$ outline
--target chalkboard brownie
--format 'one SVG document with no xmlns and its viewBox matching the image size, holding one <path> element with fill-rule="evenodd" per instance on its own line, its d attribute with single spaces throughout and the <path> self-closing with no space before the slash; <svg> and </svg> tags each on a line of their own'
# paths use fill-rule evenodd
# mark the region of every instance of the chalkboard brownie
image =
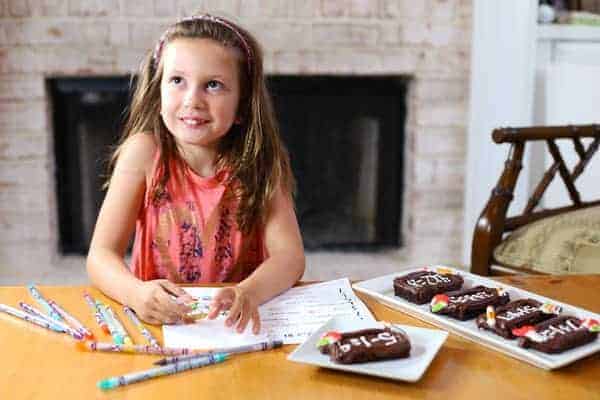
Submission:
<svg viewBox="0 0 600 400">
<path fill-rule="evenodd" d="M 447 315 L 453 318 L 461 320 L 467 320 L 475 317 L 485 311 L 488 305 L 496 306 L 503 305 L 509 302 L 509 295 L 500 289 L 487 287 L 479 285 L 472 288 L 449 292 L 442 294 L 435 295 L 432 299 L 430 306 L 431 312 Z"/>
<path fill-rule="evenodd" d="M 515 337 L 512 333 L 513 329 L 526 325 L 531 325 L 545 320 L 551 318 L 560 312 L 560 307 L 553 305 L 549 303 L 543 304 L 533 299 L 519 299 L 499 307 L 487 306 L 486 313 L 479 315 L 476 322 L 479 328 L 489 330 L 507 339 L 514 339 Z"/>
<path fill-rule="evenodd" d="M 460 289 L 463 283 L 463 279 L 461 275 L 450 273 L 442 273 L 431 270 L 424 270 L 410 273 L 406 275 L 398 277 L 394 279 L 394 291 L 395 295 L 403 298 L 413 303 L 422 304 L 429 302 L 434 295 L 445 292 Z"/>
<path fill-rule="evenodd" d="M 539 323 L 534 326 L 529 325 L 513 330 L 513 334 L 519 337 L 518 345 L 524 348 L 532 348 L 542 352 L 551 354 L 558 353 L 589 343 L 596 339 L 600 330 L 600 325 L 598 321 L 593 319 L 586 319 L 582 320 L 572 316 L 557 316 L 553 318 Z"/>
<path fill-rule="evenodd" d="M 395 358 L 405 358 L 409 356 L 411 347 L 408 335 L 403 331 L 396 327 L 388 326 L 384 328 L 376 328 L 342 333 L 335 331 L 325 333 L 316 345 L 323 354 L 329 354 L 331 360 L 342 364 L 358 363 Z"/>
</svg>

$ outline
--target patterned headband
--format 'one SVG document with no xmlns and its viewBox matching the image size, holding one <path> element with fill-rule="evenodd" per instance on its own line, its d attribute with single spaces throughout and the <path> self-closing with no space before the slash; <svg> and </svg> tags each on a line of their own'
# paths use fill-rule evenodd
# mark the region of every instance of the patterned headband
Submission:
<svg viewBox="0 0 600 400">
<path fill-rule="evenodd" d="M 245 38 L 234 24 L 222 18 L 206 14 L 202 14 L 181 19 L 175 24 L 169 28 L 163 33 L 155 47 L 153 54 L 153 63 L 155 68 L 157 68 L 166 37 L 171 33 L 174 26 L 181 23 L 198 20 L 209 21 L 224 26 L 233 32 L 241 42 L 244 48 L 247 57 L 248 71 L 251 71 L 252 54 L 250 46 Z"/>
</svg>

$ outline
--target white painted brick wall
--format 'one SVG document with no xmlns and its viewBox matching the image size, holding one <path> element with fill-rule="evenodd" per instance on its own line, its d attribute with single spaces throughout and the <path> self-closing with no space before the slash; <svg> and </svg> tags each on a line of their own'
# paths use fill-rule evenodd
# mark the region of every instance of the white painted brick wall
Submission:
<svg viewBox="0 0 600 400">
<path fill-rule="evenodd" d="M 130 26 L 129 22 L 123 21 L 114 21 L 109 23 L 109 45 L 113 46 L 124 47 L 129 45 L 130 31 L 129 26 Z"/>
<path fill-rule="evenodd" d="M 48 209 L 47 190 L 41 190 L 39 185 L 35 186 L 29 183 L 18 182 L 13 184 L 5 180 L 0 182 L 0 213 L 9 212 L 15 212 L 26 213 L 32 210 L 39 211 Z"/>
<path fill-rule="evenodd" d="M 247 24 L 247 29 L 255 35 L 263 47 L 266 52 L 283 51 L 299 51 L 314 48 L 313 43 L 312 35 L 313 26 L 309 23 L 298 23 L 286 21 L 261 21 L 255 23 Z"/>
<path fill-rule="evenodd" d="M 0 132 L 5 132 L 19 130 L 24 130 L 37 131 L 41 130 L 48 131 L 48 124 L 46 112 L 46 102 L 39 100 L 33 100 L 28 102 L 0 102 Z"/>
<path fill-rule="evenodd" d="M 240 4 L 242 0 L 179 0 L 179 5 L 178 12 L 180 16 L 187 16 L 199 11 L 204 12 L 209 11 L 225 15 L 234 16 L 239 15 Z"/>
<path fill-rule="evenodd" d="M 129 28 L 130 32 L 129 47 L 136 49 L 147 49 L 152 48 L 161 35 L 168 26 L 168 23 L 152 22 L 140 21 L 130 23 Z"/>
<path fill-rule="evenodd" d="M 410 0 L 382 0 L 384 15 L 391 18 L 400 18 L 411 19 L 420 21 L 424 21 L 429 13 L 429 1 L 427 0 L 418 1 Z"/>
<path fill-rule="evenodd" d="M 94 0 L 79 0 L 77 1 L 68 1 L 68 11 L 70 16 L 83 17 L 118 17 L 120 14 L 120 0 L 104 0 L 100 1 Z"/>
<path fill-rule="evenodd" d="M 49 138 L 46 132 L 42 130 L 35 132 L 31 132 L 20 130 L 16 134 L 13 131 L 0 135 L 0 160 L 11 160 L 15 161 L 32 159 L 37 158 L 44 159 L 48 152 L 48 146 Z"/>
<path fill-rule="evenodd" d="M 415 151 L 418 156 L 426 157 L 451 156 L 463 158 L 466 156 L 466 128 L 462 127 L 456 127 L 418 126 L 415 138 Z"/>
<path fill-rule="evenodd" d="M 412 265 L 434 261 L 457 262 L 460 258 L 467 113 L 472 3 L 465 0 L 181 0 L 174 1 L 151 0 L 0 0 L 0 230 L 0 265 L 10 264 L 10 274 L 31 267 L 32 262 L 43 260 L 51 269 L 35 266 L 47 276 L 54 274 L 58 265 L 73 265 L 73 259 L 60 256 L 56 249 L 57 234 L 50 127 L 44 77 L 57 76 L 123 75 L 136 70 L 142 58 L 167 26 L 176 18 L 198 10 L 223 12 L 256 34 L 265 49 L 265 71 L 277 74 L 339 74 L 411 76 L 407 104 L 403 237 L 404 245 L 387 263 L 372 261 L 375 275 L 379 265 Z M 18 241 L 32 244 L 36 250 L 28 252 L 29 246 Z M 378 261 L 385 255 L 369 258 Z"/>
<path fill-rule="evenodd" d="M 154 0 L 154 15 L 158 17 L 171 17 L 177 14 L 177 2 L 173 1 Z M 144 7 L 150 8 L 148 4 L 145 4 Z"/>
<path fill-rule="evenodd" d="M 0 75 L 0 101 L 5 103 L 23 101 L 44 101 L 45 92 L 43 79 L 41 75 L 8 74 Z"/>
<path fill-rule="evenodd" d="M 419 101 L 419 105 L 416 114 L 416 121 L 418 125 L 437 126 L 464 126 L 464 119 L 467 112 L 468 106 L 466 99 L 462 100 L 441 101 L 427 100 Z"/>
<path fill-rule="evenodd" d="M 28 2 L 16 0 L 7 0 L 7 14 L 12 17 L 26 17 L 31 15 L 31 11 L 28 5 Z"/>
<path fill-rule="evenodd" d="M 298 51 L 275 51 L 272 56 L 273 60 L 273 67 L 268 72 L 275 72 L 279 74 L 307 74 L 317 72 L 316 59 L 316 53 L 312 51 L 305 51 L 302 50 Z"/>
<path fill-rule="evenodd" d="M 0 184 L 6 187 L 15 187 L 22 186 L 34 188 L 40 188 L 45 186 L 49 181 L 48 164 L 45 158 L 35 158 L 27 157 L 29 158 L 14 160 L 16 159 L 0 160 Z M 4 205 L 5 209 L 10 208 L 10 205 Z"/>
<path fill-rule="evenodd" d="M 120 2 L 121 8 L 121 16 L 128 17 L 151 17 L 155 16 L 155 7 L 157 6 L 157 2 L 150 2 L 143 0 L 123 0 Z M 162 3 L 171 3 L 171 12 L 173 9 L 173 1 L 165 1 Z M 158 11 L 166 11 L 163 5 Z"/>
<path fill-rule="evenodd" d="M 420 49 L 412 47 L 400 47 L 398 48 L 389 49 L 383 52 L 381 63 L 381 73 L 385 74 L 389 74 L 412 75 L 416 71 L 422 57 L 422 52 Z"/>
<path fill-rule="evenodd" d="M 248 18 L 256 19 L 277 18 L 287 17 L 291 15 L 291 8 L 293 7 L 292 3 L 300 3 L 298 2 L 292 2 L 284 0 L 274 0 L 270 1 L 256 0 L 243 0 L 240 4 L 240 9 L 239 13 L 240 19 L 244 20 Z"/>
<path fill-rule="evenodd" d="M 135 73 L 143 59 L 146 55 L 149 50 L 147 49 L 130 49 L 121 47 L 116 49 L 116 62 L 115 69 L 120 72 L 117 72 L 122 74 L 131 73 Z"/>
<path fill-rule="evenodd" d="M 380 5 L 378 1 L 366 0 L 348 0 L 349 15 L 353 17 L 369 18 L 378 17 L 380 14 Z"/>
<path fill-rule="evenodd" d="M 435 188 L 425 188 L 419 189 L 413 192 L 411 201 L 414 206 L 411 211 L 422 215 L 433 210 L 445 210 L 461 208 L 464 200 L 464 194 L 462 188 L 451 187 L 447 188 L 433 187 Z"/>
<path fill-rule="evenodd" d="M 36 0 L 27 2 L 32 16 L 37 17 L 39 16 L 44 17 L 48 16 L 53 17 L 65 16 L 68 15 L 68 10 L 69 0 Z"/>
<path fill-rule="evenodd" d="M 380 27 L 376 24 L 350 23 L 318 23 L 313 25 L 313 43 L 321 49 L 335 49 L 339 47 L 347 47 L 360 49 L 373 47 L 377 44 L 380 34 Z"/>
</svg>

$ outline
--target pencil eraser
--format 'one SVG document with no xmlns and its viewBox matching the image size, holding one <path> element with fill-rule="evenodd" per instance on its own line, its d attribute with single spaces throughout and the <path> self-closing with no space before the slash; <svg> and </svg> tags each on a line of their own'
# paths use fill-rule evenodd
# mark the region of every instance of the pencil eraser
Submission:
<svg viewBox="0 0 600 400">
<path fill-rule="evenodd" d="M 118 386 L 119 386 L 118 381 L 116 378 L 109 378 L 101 381 L 97 383 L 97 387 L 103 391 L 112 389 Z"/>
</svg>

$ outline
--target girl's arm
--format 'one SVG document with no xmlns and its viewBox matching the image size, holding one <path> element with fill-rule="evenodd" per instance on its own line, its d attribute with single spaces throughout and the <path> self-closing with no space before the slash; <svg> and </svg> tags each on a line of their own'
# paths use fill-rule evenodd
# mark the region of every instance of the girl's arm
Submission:
<svg viewBox="0 0 600 400">
<path fill-rule="evenodd" d="M 302 240 L 293 206 L 293 202 L 290 195 L 278 189 L 273 198 L 265 227 L 265 238 L 268 257 L 250 276 L 235 287 L 222 289 L 214 298 L 213 305 L 208 317 L 215 318 L 222 309 L 231 309 L 226 323 L 229 327 L 236 323 L 238 332 L 244 331 L 250 319 L 252 319 L 254 333 L 258 333 L 260 329 L 260 319 L 257 311 L 258 306 L 294 285 L 303 275 L 305 267 L 305 259 Z"/>
<path fill-rule="evenodd" d="M 278 190 L 273 198 L 265 227 L 265 241 L 268 257 L 261 266 L 254 271 L 252 275 L 238 285 L 244 291 L 253 295 L 256 301 L 260 305 L 294 285 L 303 275 L 305 268 L 305 259 L 302 239 L 294 209 L 291 195 Z"/>
<path fill-rule="evenodd" d="M 134 231 L 137 217 L 143 202 L 146 188 L 146 175 L 153 162 L 156 146 L 151 135 L 139 133 L 129 138 L 122 148 L 97 220 L 87 259 L 87 271 L 92 283 L 108 296 L 134 309 L 143 320 L 153 323 L 174 322 L 184 316 L 186 309 L 174 303 L 168 292 L 183 295 L 184 291 L 173 283 L 163 280 L 143 282 L 132 274 L 125 263 L 124 256 L 130 239 Z"/>
</svg>

